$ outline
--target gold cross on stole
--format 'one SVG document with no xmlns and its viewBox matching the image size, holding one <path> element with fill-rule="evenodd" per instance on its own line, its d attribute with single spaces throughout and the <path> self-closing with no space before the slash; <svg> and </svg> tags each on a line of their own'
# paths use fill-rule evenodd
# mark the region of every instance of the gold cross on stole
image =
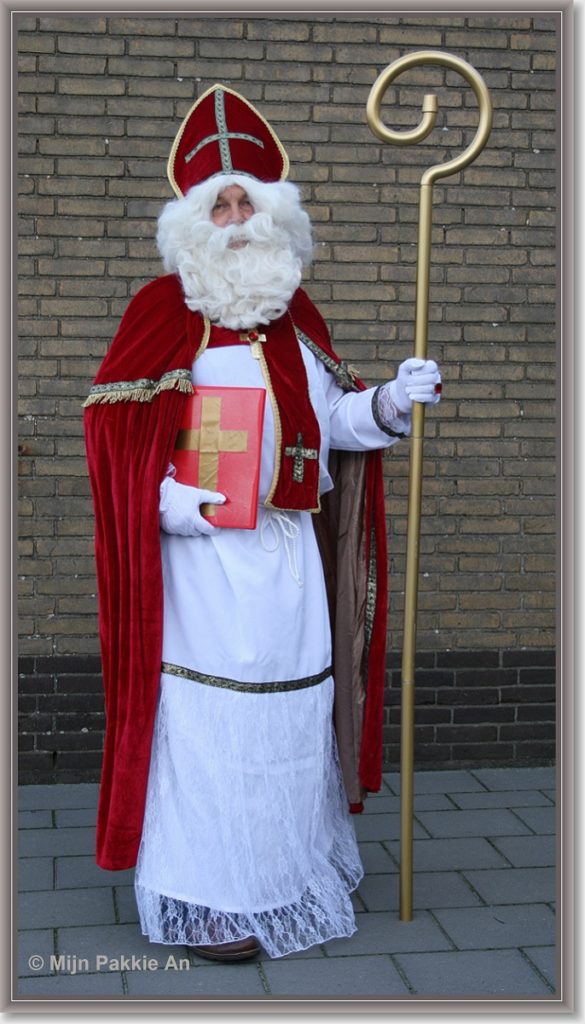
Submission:
<svg viewBox="0 0 585 1024">
<path fill-rule="evenodd" d="M 248 430 L 222 430 L 220 426 L 221 412 L 221 399 L 207 396 L 202 398 L 201 427 L 197 429 L 180 429 L 175 447 L 179 449 L 199 451 L 199 488 L 216 491 L 218 484 L 219 458 L 220 452 L 246 452 L 248 445 Z M 214 515 L 216 506 L 212 504 L 202 504 L 201 509 L 202 515 Z"/>
<path fill-rule="evenodd" d="M 287 446 L 284 450 L 286 455 L 293 457 L 293 478 L 295 482 L 303 483 L 304 478 L 304 460 L 314 460 L 318 459 L 318 452 L 316 449 L 304 448 L 302 433 L 297 433 L 297 442 L 295 446 Z"/>
<path fill-rule="evenodd" d="M 252 356 L 259 360 L 261 356 L 261 343 L 265 343 L 267 339 L 266 335 L 260 333 L 256 330 L 248 330 L 250 331 L 240 333 L 239 337 L 241 341 L 247 341 L 250 343 Z"/>
</svg>

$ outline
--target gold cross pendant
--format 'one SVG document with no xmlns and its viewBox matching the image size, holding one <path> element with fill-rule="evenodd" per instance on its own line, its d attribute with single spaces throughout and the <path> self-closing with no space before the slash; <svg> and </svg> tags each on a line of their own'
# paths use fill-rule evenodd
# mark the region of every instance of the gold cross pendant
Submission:
<svg viewBox="0 0 585 1024">
<path fill-rule="evenodd" d="M 254 358 L 259 360 L 261 356 L 261 343 L 265 343 L 267 339 L 265 334 L 261 334 L 256 330 L 250 330 L 246 332 L 240 333 L 239 338 L 244 341 L 249 341 L 251 348 L 251 352 Z"/>
</svg>

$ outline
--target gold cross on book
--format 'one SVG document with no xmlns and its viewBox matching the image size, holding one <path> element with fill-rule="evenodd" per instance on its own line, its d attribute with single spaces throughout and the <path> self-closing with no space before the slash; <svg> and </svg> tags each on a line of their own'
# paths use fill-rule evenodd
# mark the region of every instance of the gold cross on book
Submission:
<svg viewBox="0 0 585 1024">
<path fill-rule="evenodd" d="M 244 430 L 224 430 L 220 429 L 221 407 L 221 399 L 207 396 L 202 398 L 201 427 L 197 429 L 180 429 L 175 448 L 180 449 L 199 451 L 199 488 L 216 491 L 218 484 L 219 460 L 220 452 L 246 452 L 248 447 L 248 432 Z M 206 516 L 215 515 L 215 504 L 202 504 L 200 513 Z"/>
</svg>

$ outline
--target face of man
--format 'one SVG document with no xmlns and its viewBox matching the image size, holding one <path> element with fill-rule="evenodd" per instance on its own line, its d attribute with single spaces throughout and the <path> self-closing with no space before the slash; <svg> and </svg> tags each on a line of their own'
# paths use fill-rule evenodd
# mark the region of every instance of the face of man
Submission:
<svg viewBox="0 0 585 1024">
<path fill-rule="evenodd" d="M 180 274 L 187 307 L 204 313 L 211 321 L 232 329 L 249 329 L 276 319 L 284 314 L 302 276 L 302 260 L 294 250 L 292 237 L 287 227 L 275 224 L 272 215 L 263 209 L 260 197 L 253 203 L 244 182 L 228 184 L 217 193 L 208 192 L 208 199 L 191 214 L 180 203 L 168 205 L 168 218 L 160 222 L 165 228 L 159 232 L 159 246 L 165 260 L 165 269 Z"/>
<path fill-rule="evenodd" d="M 244 189 L 238 185 L 232 184 L 219 193 L 211 212 L 211 220 L 216 226 L 224 228 L 233 225 L 240 225 L 246 222 L 255 213 L 255 209 Z M 234 240 L 228 244 L 231 249 L 241 248 L 248 243 L 244 240 Z"/>
</svg>

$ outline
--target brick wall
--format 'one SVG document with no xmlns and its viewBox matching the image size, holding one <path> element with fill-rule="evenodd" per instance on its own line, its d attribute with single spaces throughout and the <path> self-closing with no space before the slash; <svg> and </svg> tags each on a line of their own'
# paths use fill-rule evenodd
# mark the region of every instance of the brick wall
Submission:
<svg viewBox="0 0 585 1024">
<path fill-rule="evenodd" d="M 423 169 L 460 153 L 476 132 L 477 114 L 472 92 L 459 77 L 434 66 L 407 72 L 389 92 L 383 108 L 386 123 L 405 128 L 418 124 L 423 93 L 439 95 L 439 125 L 425 143 L 404 149 L 381 144 L 365 122 L 365 101 L 378 72 L 403 53 L 426 48 L 446 49 L 471 62 L 484 77 L 494 103 L 494 125 L 488 147 L 472 167 L 435 187 L 429 350 L 443 364 L 445 400 L 427 416 L 418 639 L 420 674 L 417 753 L 421 759 L 549 759 L 553 751 L 555 552 L 555 229 L 557 16 L 524 14 L 277 16 L 128 15 L 59 14 L 17 15 L 19 189 L 20 585 L 23 779 L 94 777 L 102 738 L 91 503 L 84 457 L 81 404 L 130 296 L 161 270 L 154 243 L 156 217 L 172 193 L 164 172 L 170 145 L 182 117 L 197 95 L 217 80 L 232 86 L 256 104 L 282 138 L 314 225 L 318 249 L 306 286 L 329 322 L 338 352 L 358 366 L 369 384 L 382 381 L 412 352 L 418 185 Z M 404 442 L 385 462 L 391 557 L 391 670 L 400 665 L 408 447 Z M 387 756 L 395 757 L 397 681 L 389 672 Z"/>
</svg>

